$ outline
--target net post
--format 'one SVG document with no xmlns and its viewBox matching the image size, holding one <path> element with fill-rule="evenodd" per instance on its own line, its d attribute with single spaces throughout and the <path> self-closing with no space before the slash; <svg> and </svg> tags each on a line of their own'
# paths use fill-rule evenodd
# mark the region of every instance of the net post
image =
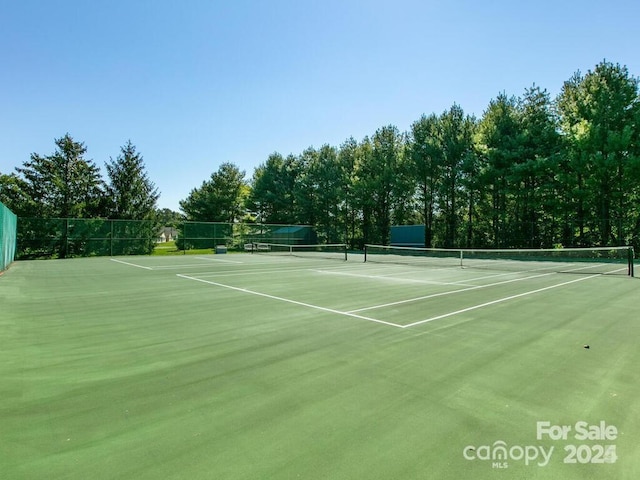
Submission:
<svg viewBox="0 0 640 480">
<path fill-rule="evenodd" d="M 630 277 L 634 277 L 634 249 L 633 247 L 629 247 L 628 252 L 628 274 Z"/>
<path fill-rule="evenodd" d="M 366 264 L 367 260 L 367 246 L 365 243 L 364 248 L 364 261 Z"/>
<path fill-rule="evenodd" d="M 347 261 L 348 259 L 348 250 L 346 242 L 344 245 L 344 260 Z"/>
<path fill-rule="evenodd" d="M 464 252 L 461 248 L 460 253 L 460 267 L 463 268 L 464 268 L 463 261 L 463 254 Z"/>
</svg>

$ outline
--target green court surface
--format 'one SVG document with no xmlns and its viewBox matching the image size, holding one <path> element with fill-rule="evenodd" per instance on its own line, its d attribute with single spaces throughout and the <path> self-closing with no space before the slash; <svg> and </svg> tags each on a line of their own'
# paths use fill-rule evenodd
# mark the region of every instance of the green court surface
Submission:
<svg viewBox="0 0 640 480">
<path fill-rule="evenodd" d="M 200 256 L 99 258 L 16 262 L 0 278 L 0 479 L 19 479 L 640 479 L 640 316 L 640 279 L 570 268 L 561 273 L 534 263 L 509 268 L 463 268 L 452 266 L 363 263 L 357 254 L 344 261 L 244 253 Z"/>
</svg>

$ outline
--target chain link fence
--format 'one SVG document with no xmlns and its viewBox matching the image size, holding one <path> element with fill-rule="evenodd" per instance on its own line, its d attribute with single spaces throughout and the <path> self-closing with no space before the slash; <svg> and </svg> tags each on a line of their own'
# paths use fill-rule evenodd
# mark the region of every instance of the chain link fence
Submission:
<svg viewBox="0 0 640 480">
<path fill-rule="evenodd" d="M 144 221 L 126 220 L 57 218 L 20 218 L 17 233 L 17 258 L 22 259 L 100 256 L 139 255 L 151 254 L 158 244 L 170 239 L 174 241 L 177 248 L 185 252 L 192 250 L 214 249 L 219 246 L 224 246 L 231 250 L 242 250 L 252 242 L 264 242 L 297 245 L 318 243 L 313 227 L 301 225 L 280 225 L 248 223 L 192 222 L 186 221 L 169 228 L 153 220 Z M 169 239 L 166 232 L 171 232 Z"/>
</svg>

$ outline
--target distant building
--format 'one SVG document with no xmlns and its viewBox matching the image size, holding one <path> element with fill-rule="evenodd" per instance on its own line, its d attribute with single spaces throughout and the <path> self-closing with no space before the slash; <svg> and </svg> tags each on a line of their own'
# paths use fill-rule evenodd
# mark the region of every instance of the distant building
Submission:
<svg viewBox="0 0 640 480">
<path fill-rule="evenodd" d="M 163 227 L 161 230 L 156 243 L 163 243 L 173 241 L 177 239 L 178 235 L 178 230 L 173 227 Z"/>
</svg>

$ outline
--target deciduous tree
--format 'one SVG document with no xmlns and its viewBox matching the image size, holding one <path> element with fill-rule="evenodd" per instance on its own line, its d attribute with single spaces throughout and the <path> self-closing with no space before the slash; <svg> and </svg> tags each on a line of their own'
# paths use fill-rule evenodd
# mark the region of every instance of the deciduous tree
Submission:
<svg viewBox="0 0 640 480">
<path fill-rule="evenodd" d="M 639 80 L 630 75 L 626 67 L 604 61 L 583 76 L 578 72 L 564 85 L 558 100 L 562 129 L 570 146 L 571 169 L 577 180 L 576 192 L 581 239 L 582 244 L 623 244 L 639 236 L 635 226 L 640 224 L 637 205 L 638 191 L 637 173 L 640 160 L 640 127 L 637 122 L 640 117 Z"/>
<path fill-rule="evenodd" d="M 188 220 L 204 222 L 233 222 L 241 218 L 244 211 L 245 173 L 232 163 L 227 162 L 220 165 L 218 171 L 213 173 L 208 181 L 203 182 L 201 186 L 192 190 L 187 198 L 180 202 L 180 207 L 186 215 Z"/>
</svg>

